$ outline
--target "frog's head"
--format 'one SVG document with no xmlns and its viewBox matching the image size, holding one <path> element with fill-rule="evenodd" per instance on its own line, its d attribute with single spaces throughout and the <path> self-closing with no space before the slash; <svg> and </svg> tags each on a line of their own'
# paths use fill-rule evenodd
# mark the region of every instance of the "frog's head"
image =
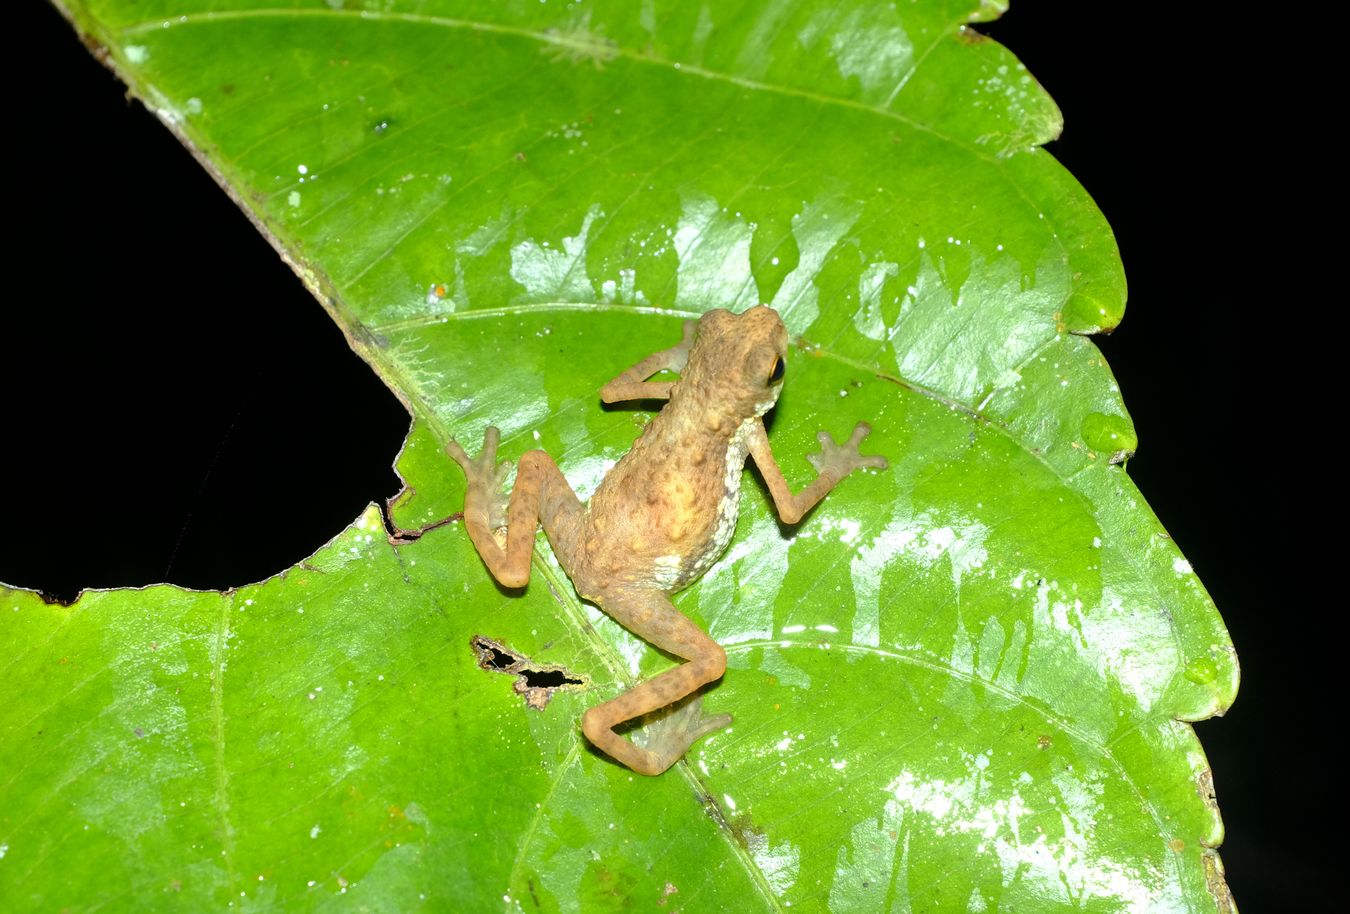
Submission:
<svg viewBox="0 0 1350 914">
<path fill-rule="evenodd" d="M 765 414 L 777 401 L 784 381 L 788 336 L 780 316 L 768 306 L 756 306 L 738 315 L 721 308 L 706 312 L 699 321 L 697 334 L 682 378 L 700 389 L 708 406 L 737 421 Z"/>
</svg>

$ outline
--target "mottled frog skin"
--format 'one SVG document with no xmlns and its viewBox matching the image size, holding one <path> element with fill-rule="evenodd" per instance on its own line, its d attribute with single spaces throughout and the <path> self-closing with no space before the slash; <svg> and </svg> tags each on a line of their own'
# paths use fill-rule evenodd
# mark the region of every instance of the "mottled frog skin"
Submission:
<svg viewBox="0 0 1350 914">
<path fill-rule="evenodd" d="M 671 604 L 669 595 L 698 579 L 725 552 L 736 527 L 743 467 L 748 456 L 755 461 L 784 524 L 795 524 L 847 474 L 860 467 L 887 468 L 884 457 L 859 454 L 859 445 L 871 429 L 861 421 L 843 445 L 820 431 L 821 452 L 807 456 L 818 476 L 799 493 L 792 494 L 770 449 L 762 418 L 778 399 L 784 381 L 788 336 L 778 313 L 761 305 L 736 315 L 719 308 L 685 324 L 683 341 L 626 369 L 599 391 L 605 403 L 639 399 L 668 401 L 619 463 L 610 470 L 588 503 L 581 503 L 551 458 L 539 449 L 522 454 L 510 499 L 501 492 L 511 464 L 496 461 L 499 431 L 488 427 L 479 457 L 471 458 L 453 439 L 446 448 L 467 474 L 464 526 L 490 571 L 506 587 L 523 587 L 528 583 L 536 526 L 541 523 L 559 561 L 579 593 L 643 639 L 687 661 L 586 712 L 581 725 L 588 740 L 611 757 L 644 775 L 660 774 L 681 758 L 693 741 L 731 722 L 729 714 L 704 715 L 696 691 L 724 675 L 726 652 Z M 692 697 L 677 710 L 650 727 L 645 747 L 614 733 L 614 727 Z M 662 369 L 679 373 L 677 382 L 647 380 Z"/>
</svg>

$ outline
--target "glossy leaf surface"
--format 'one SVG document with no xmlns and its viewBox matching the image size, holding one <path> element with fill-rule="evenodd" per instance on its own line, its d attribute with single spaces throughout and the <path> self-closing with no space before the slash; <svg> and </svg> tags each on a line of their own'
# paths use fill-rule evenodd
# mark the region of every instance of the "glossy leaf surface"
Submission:
<svg viewBox="0 0 1350 914">
<path fill-rule="evenodd" d="M 584 498 L 638 433 L 648 413 L 600 407 L 595 391 L 616 372 L 679 339 L 681 321 L 710 308 L 772 303 L 799 341 L 769 435 L 791 484 L 804 485 L 818 428 L 840 435 L 865 418 L 891 469 L 852 475 L 795 531 L 775 522 L 761 487 L 749 483 L 731 551 L 676 603 L 727 648 L 730 671 L 704 702 L 737 718 L 662 778 L 639 778 L 590 750 L 576 727 L 581 711 L 669 663 L 577 598 L 545 547 L 524 596 L 494 585 L 457 523 L 390 544 L 374 509 L 306 564 L 226 596 L 165 587 L 88 594 L 68 609 L 4 591 L 0 647 L 8 681 L 32 684 L 0 708 L 0 894 L 24 908 L 492 910 L 1217 911 L 1229 904 L 1214 852 L 1222 832 L 1190 721 L 1224 710 L 1236 691 L 1237 667 L 1219 615 L 1119 464 L 1136 440 L 1110 371 L 1085 333 L 1114 326 L 1123 313 L 1124 281 L 1109 228 L 1080 186 L 1038 147 L 1059 131 L 1058 110 L 1009 52 L 964 26 L 995 9 L 971 3 L 482 4 L 91 0 L 68 10 L 142 99 L 185 139 L 302 274 L 360 352 L 408 403 L 415 421 L 399 467 L 409 487 L 391 511 L 400 528 L 425 528 L 461 508 L 463 479 L 442 448 L 499 424 L 507 458 L 536 445 L 552 453 Z M 527 708 L 509 673 L 480 668 L 476 635 L 573 679 L 542 711 Z"/>
</svg>

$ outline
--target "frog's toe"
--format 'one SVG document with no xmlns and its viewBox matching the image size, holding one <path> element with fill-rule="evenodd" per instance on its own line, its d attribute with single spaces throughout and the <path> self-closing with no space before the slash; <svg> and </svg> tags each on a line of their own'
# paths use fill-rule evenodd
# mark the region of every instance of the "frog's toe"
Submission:
<svg viewBox="0 0 1350 914">
<path fill-rule="evenodd" d="M 734 717 L 728 713 L 715 714 L 702 716 L 698 722 L 691 730 L 690 742 L 696 741 L 704 736 L 730 725 L 734 722 Z"/>
<path fill-rule="evenodd" d="M 457 440 L 452 438 L 446 445 L 446 452 L 453 459 L 463 468 L 467 468 L 473 461 Z"/>
<path fill-rule="evenodd" d="M 495 426 L 489 426 L 484 430 L 483 447 L 478 460 L 488 462 L 495 461 L 497 451 L 500 440 L 500 430 Z"/>
<path fill-rule="evenodd" d="M 733 716 L 725 713 L 705 714 L 702 705 L 702 695 L 689 700 L 670 713 L 646 727 L 644 733 L 644 747 L 657 756 L 674 760 L 684 755 L 692 743 L 713 732 L 733 723 Z"/>
</svg>

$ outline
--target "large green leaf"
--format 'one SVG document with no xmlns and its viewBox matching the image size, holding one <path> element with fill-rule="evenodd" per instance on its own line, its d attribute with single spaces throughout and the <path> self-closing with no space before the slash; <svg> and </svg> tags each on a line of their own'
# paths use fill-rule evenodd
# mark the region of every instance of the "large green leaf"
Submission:
<svg viewBox="0 0 1350 914">
<path fill-rule="evenodd" d="M 9 697 L 0 710 L 0 895 L 12 909 L 493 910 L 1212 911 L 1231 907 L 1214 851 L 1223 833 L 1191 721 L 1223 711 L 1236 693 L 1237 667 L 1219 615 L 1121 467 L 1135 436 L 1108 367 L 1085 334 L 1117 324 L 1125 288 L 1111 232 L 1083 190 L 1040 148 L 1060 127 L 1057 109 L 1011 54 L 964 25 L 998 11 L 993 2 L 608 4 L 184 0 L 87 0 L 67 13 L 132 88 L 193 149 L 309 283 L 360 352 L 408 403 L 414 425 L 399 466 L 408 487 L 390 514 L 411 536 L 388 538 L 374 508 L 305 564 L 225 595 L 162 587 L 87 593 L 70 608 L 4 590 L 0 648 Z M 523 597 L 496 588 L 457 524 L 435 526 L 462 505 L 462 477 L 442 447 L 500 424 L 507 456 L 542 445 L 585 495 L 635 436 L 647 413 L 598 406 L 597 387 L 626 365 L 677 340 L 684 317 L 771 302 L 800 342 L 770 436 L 791 482 L 803 484 L 817 427 L 839 434 L 866 418 L 891 469 L 853 475 L 795 532 L 778 526 L 759 487 L 750 486 L 731 552 L 676 602 L 728 649 L 730 671 L 705 702 L 738 718 L 661 778 L 639 778 L 589 749 L 576 727 L 580 712 L 668 663 L 576 597 L 545 547 Z M 548 667 L 576 680 L 535 711 L 513 687 L 518 670 Z"/>
</svg>

